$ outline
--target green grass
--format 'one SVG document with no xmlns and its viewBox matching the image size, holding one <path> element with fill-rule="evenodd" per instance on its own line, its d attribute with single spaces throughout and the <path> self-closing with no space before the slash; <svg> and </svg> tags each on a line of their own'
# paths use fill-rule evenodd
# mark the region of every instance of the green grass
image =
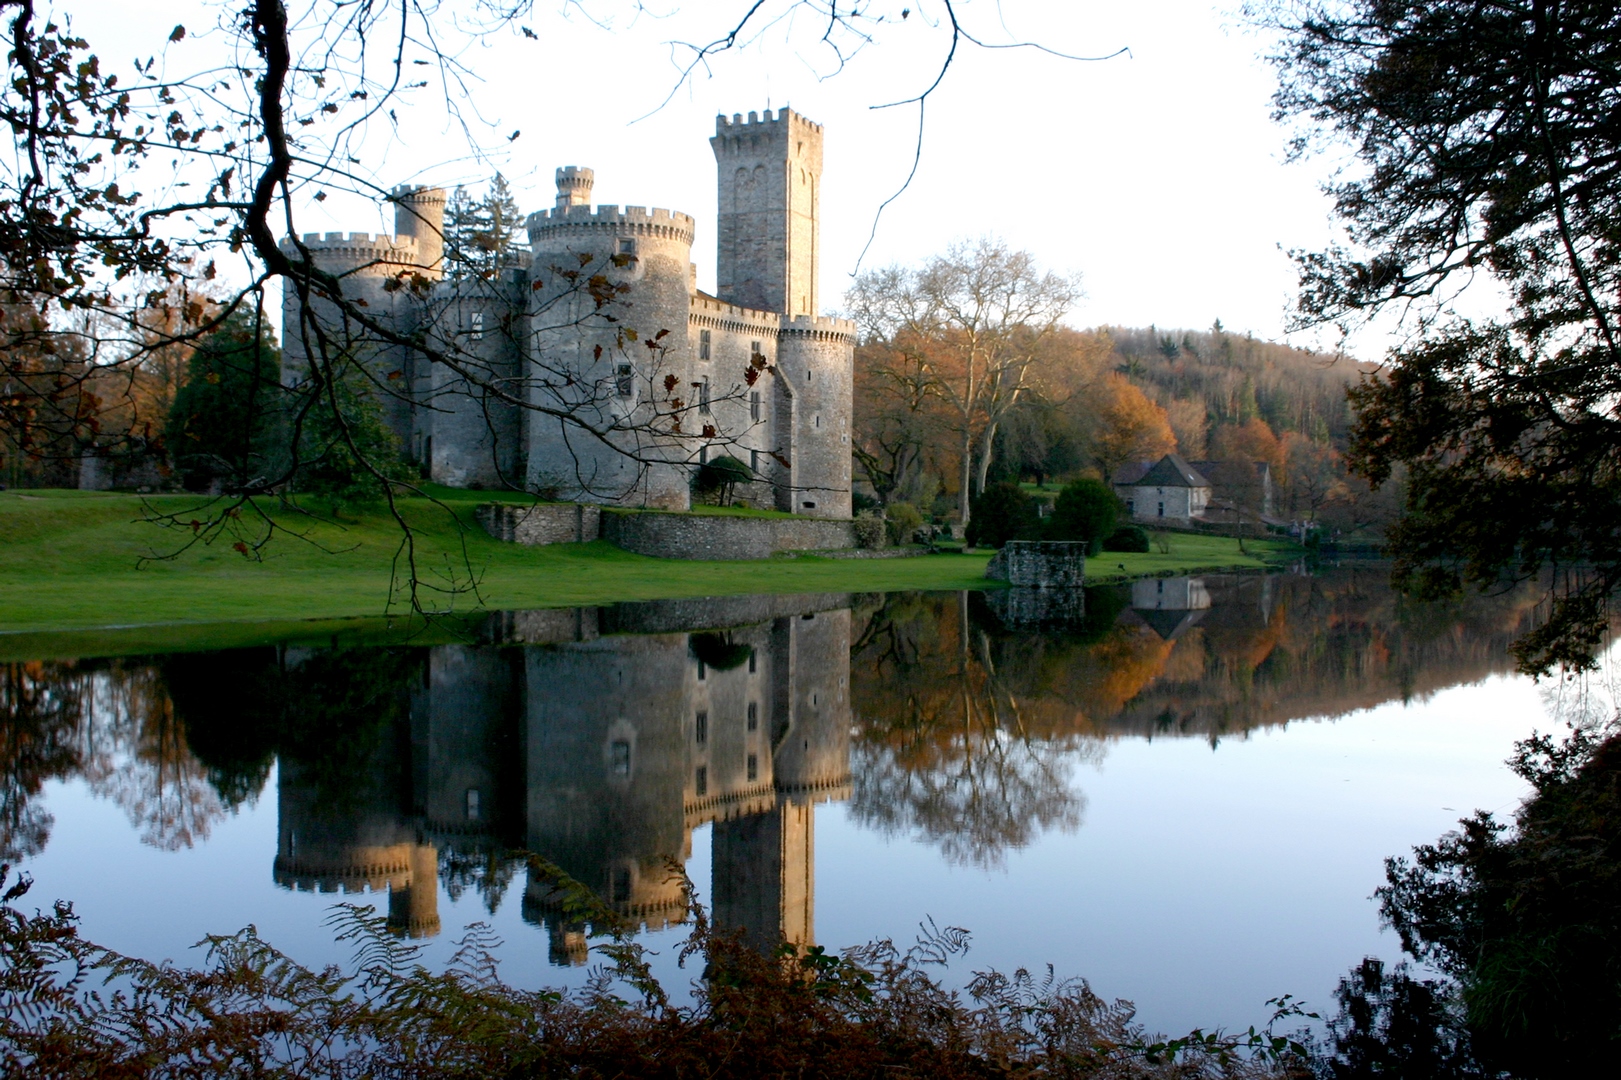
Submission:
<svg viewBox="0 0 1621 1080">
<path fill-rule="evenodd" d="M 183 549 L 191 530 L 161 528 L 150 520 L 154 513 L 202 516 L 205 498 L 39 491 L 0 493 L 0 636 L 51 634 L 55 656 L 107 636 L 112 630 L 125 640 L 186 641 L 193 648 L 309 634 L 321 638 L 340 629 L 308 623 L 271 630 L 270 624 L 404 614 L 393 568 L 401 553 L 401 531 L 380 511 L 340 524 L 307 518 L 292 510 L 275 510 L 274 521 L 304 536 L 279 535 L 256 561 L 232 550 L 233 536 Z M 804 557 L 756 562 L 673 561 L 634 555 L 602 542 L 531 548 L 491 540 L 473 522 L 473 508 L 492 494 L 444 489 L 446 509 L 419 498 L 401 503 L 416 535 L 419 572 L 431 607 L 464 613 L 484 607 L 497 609 L 599 605 L 618 601 L 751 593 L 847 592 L 981 588 L 987 553 L 870 560 Z M 1106 555 L 1092 562 L 1100 579 L 1217 567 L 1259 567 L 1268 545 L 1251 542 L 1251 555 L 1240 555 L 1235 540 L 1177 535 L 1170 555 Z M 386 633 L 386 622 L 342 627 L 345 632 Z M 466 591 L 469 562 L 477 575 L 477 594 Z M 22 642 L 0 643 L 0 654 L 15 654 Z M 244 520 L 243 535 L 250 539 L 258 526 Z"/>
</svg>

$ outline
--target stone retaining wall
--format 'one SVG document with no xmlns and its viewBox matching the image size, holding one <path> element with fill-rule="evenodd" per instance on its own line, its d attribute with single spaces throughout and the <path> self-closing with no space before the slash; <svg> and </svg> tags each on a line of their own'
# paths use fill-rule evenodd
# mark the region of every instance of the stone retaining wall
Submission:
<svg viewBox="0 0 1621 1080">
<path fill-rule="evenodd" d="M 599 539 L 601 508 L 594 505 L 570 503 L 541 503 L 528 506 L 492 503 L 480 505 L 475 512 L 476 518 L 489 534 L 497 539 L 533 546 L 557 543 L 582 542 Z"/>
<path fill-rule="evenodd" d="M 853 522 L 845 520 L 740 517 L 696 514 L 609 511 L 601 517 L 601 537 L 624 549 L 653 557 L 704 560 L 749 560 L 769 558 L 774 552 L 844 549 L 856 547 Z"/>
</svg>

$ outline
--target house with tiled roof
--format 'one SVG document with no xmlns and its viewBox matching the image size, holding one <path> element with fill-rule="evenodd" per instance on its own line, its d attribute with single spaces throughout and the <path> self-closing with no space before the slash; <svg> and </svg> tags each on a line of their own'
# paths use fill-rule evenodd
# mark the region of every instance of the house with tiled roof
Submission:
<svg viewBox="0 0 1621 1080">
<path fill-rule="evenodd" d="M 1156 461 L 1134 461 L 1121 466 L 1110 479 L 1114 490 L 1125 505 L 1129 518 L 1136 523 L 1174 525 L 1281 526 L 1286 524 L 1273 517 L 1273 485 L 1269 466 L 1265 462 L 1227 461 L 1189 462 L 1173 452 Z"/>
<path fill-rule="evenodd" d="M 1156 462 L 1133 462 L 1119 468 L 1113 478 L 1113 488 L 1126 505 L 1128 515 L 1135 521 L 1187 525 L 1203 514 L 1212 496 L 1212 483 L 1180 455 L 1171 452 Z"/>
</svg>

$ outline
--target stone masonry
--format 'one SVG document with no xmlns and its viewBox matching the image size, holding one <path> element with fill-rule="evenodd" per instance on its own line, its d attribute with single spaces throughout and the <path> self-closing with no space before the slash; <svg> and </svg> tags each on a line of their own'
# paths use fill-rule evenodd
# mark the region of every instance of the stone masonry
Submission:
<svg viewBox="0 0 1621 1080">
<path fill-rule="evenodd" d="M 694 471 L 718 454 L 748 463 L 758 479 L 737 492 L 752 503 L 815 518 L 850 519 L 854 324 L 817 314 L 823 128 L 788 109 L 718 117 L 711 145 L 718 168 L 717 296 L 695 289 L 693 217 L 666 209 L 592 204 L 593 171 L 573 166 L 557 170 L 557 204 L 527 218 L 529 249 L 491 277 L 446 275 L 443 235 L 446 192 L 434 187 L 400 187 L 391 194 L 395 234 L 311 234 L 283 245 L 307 250 L 323 268 L 342 274 L 344 291 L 389 328 L 456 358 L 455 364 L 431 363 L 426 354 L 374 340 L 318 299 L 306 314 L 290 289 L 284 310 L 285 380 L 307 377 L 306 341 L 316 327 L 338 349 L 375 369 L 387 421 L 426 478 L 456 487 L 521 489 L 552 499 L 606 506 L 686 510 Z M 582 274 L 612 282 L 616 294 L 606 306 L 579 284 Z"/>
</svg>

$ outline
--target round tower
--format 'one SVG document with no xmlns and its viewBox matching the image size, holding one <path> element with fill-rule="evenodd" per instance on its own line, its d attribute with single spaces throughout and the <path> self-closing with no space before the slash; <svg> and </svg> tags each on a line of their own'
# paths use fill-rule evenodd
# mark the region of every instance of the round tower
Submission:
<svg viewBox="0 0 1621 1080">
<path fill-rule="evenodd" d="M 557 190 L 555 208 L 562 209 L 572 206 L 589 206 L 594 185 L 594 171 L 589 168 L 576 167 L 571 165 L 557 169 L 555 175 Z"/>
<path fill-rule="evenodd" d="M 444 188 L 413 185 L 401 185 L 392 190 L 390 201 L 395 204 L 396 234 L 414 239 L 416 259 L 415 268 L 426 277 L 437 279 L 443 276 L 444 222 L 447 194 Z"/>
<path fill-rule="evenodd" d="M 676 377 L 674 394 L 690 406 L 689 280 L 694 223 L 692 216 L 658 208 L 583 205 L 564 201 L 589 191 L 589 169 L 560 170 L 558 207 L 529 216 L 533 297 L 529 315 L 534 330 L 532 355 L 541 365 L 528 382 L 529 399 L 540 411 L 530 414 L 527 476 L 532 489 L 553 489 L 563 499 L 686 510 L 690 501 L 686 441 L 700 434 L 701 416 L 694 410 L 684 415 L 681 433 L 649 429 L 655 414 L 649 395 L 663 396 L 666 376 Z M 608 446 L 578 425 L 545 414 L 565 412 L 598 431 L 611 430 Z"/>
</svg>

